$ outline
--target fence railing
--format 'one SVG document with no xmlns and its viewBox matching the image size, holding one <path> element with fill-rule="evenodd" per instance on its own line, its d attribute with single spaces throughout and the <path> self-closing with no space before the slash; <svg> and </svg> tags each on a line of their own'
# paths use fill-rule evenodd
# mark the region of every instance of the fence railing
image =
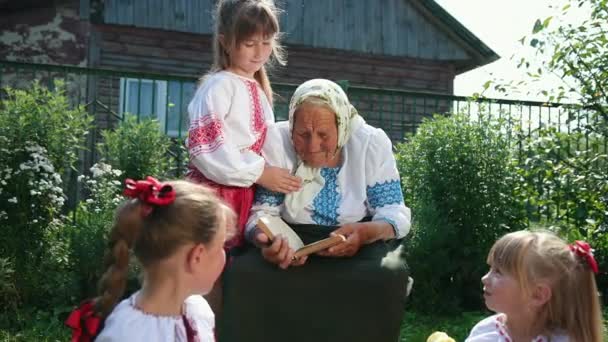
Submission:
<svg viewBox="0 0 608 342">
<path fill-rule="evenodd" d="M 135 115 L 139 118 L 154 118 L 158 120 L 164 133 L 176 138 L 185 138 L 188 123 L 187 106 L 196 88 L 198 81 L 197 77 L 187 77 L 150 73 L 120 71 L 105 69 L 0 61 L 0 87 L 28 87 L 33 79 L 52 88 L 55 80 L 63 80 L 69 97 L 73 104 L 84 104 L 95 114 L 97 127 L 101 129 L 112 127 L 128 113 Z M 577 129 L 586 123 L 580 119 L 580 112 L 566 105 L 554 103 L 483 98 L 474 99 L 467 97 L 441 94 L 349 86 L 347 82 L 341 81 L 351 101 L 368 123 L 384 129 L 394 142 L 400 141 L 408 134 L 412 134 L 423 119 L 435 114 L 464 113 L 475 119 L 481 112 L 498 117 L 508 117 L 530 135 L 537 127 L 552 125 L 563 131 Z M 297 85 L 274 83 L 273 88 L 276 94 L 275 105 L 275 116 L 278 121 L 287 119 L 288 102 Z"/>
<path fill-rule="evenodd" d="M 71 103 L 84 105 L 95 118 L 95 129 L 90 135 L 89 155 L 85 157 L 84 167 L 88 167 L 97 160 L 95 145 L 98 141 L 100 131 L 115 126 L 129 113 L 140 119 L 147 118 L 157 119 L 163 132 L 181 144 L 187 133 L 188 121 L 187 107 L 199 80 L 195 77 L 183 77 L 152 73 L 130 72 L 80 67 L 0 61 L 0 87 L 27 88 L 35 80 L 52 88 L 56 80 L 62 80 Z M 346 81 L 340 83 L 346 90 L 350 100 L 369 124 L 384 129 L 394 142 L 400 142 L 410 134 L 414 134 L 422 120 L 436 114 L 464 113 L 474 120 L 482 114 L 507 120 L 510 125 L 506 134 L 514 137 L 513 143 L 518 144 L 521 152 L 522 138 L 533 136 L 539 127 L 551 126 L 562 132 L 570 133 L 592 123 L 587 122 L 583 110 L 571 105 L 543 102 L 480 98 L 474 99 L 466 97 L 440 94 L 349 86 Z M 276 94 L 274 111 L 277 120 L 286 120 L 288 113 L 288 102 L 297 85 L 273 83 L 273 88 Z M 578 143 L 588 146 L 590 140 L 599 138 L 586 136 Z M 602 140 L 603 152 L 608 151 L 608 139 L 603 135 Z M 518 128 L 518 134 L 514 134 L 514 127 Z M 178 156 L 178 161 L 188 156 Z"/>
</svg>

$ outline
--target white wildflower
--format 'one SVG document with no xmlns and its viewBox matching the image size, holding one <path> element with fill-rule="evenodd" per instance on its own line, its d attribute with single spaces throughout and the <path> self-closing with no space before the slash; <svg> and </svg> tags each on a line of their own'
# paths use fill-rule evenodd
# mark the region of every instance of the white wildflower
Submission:
<svg viewBox="0 0 608 342">
<path fill-rule="evenodd" d="M 14 197 L 9 199 L 8 198 L 8 202 L 12 203 L 16 203 L 14 204 L 18 203 L 18 201 L 16 197 Z"/>
</svg>

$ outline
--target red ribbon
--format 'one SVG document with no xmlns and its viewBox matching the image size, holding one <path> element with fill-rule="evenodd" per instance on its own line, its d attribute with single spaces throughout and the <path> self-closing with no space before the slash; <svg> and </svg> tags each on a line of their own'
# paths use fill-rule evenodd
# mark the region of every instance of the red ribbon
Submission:
<svg viewBox="0 0 608 342">
<path fill-rule="evenodd" d="M 97 316 L 94 310 L 94 305 L 92 300 L 81 303 L 81 306 L 72 311 L 65 323 L 68 327 L 72 328 L 72 335 L 71 342 L 91 342 L 99 332 L 102 321 L 101 317 Z"/>
<path fill-rule="evenodd" d="M 598 265 L 593 255 L 593 252 L 589 244 L 584 241 L 578 240 L 573 243 L 569 245 L 569 249 L 573 252 L 578 256 L 584 258 L 587 263 L 594 273 L 597 274 L 599 271 Z"/>
<path fill-rule="evenodd" d="M 137 198 L 144 204 L 142 214 L 144 217 L 150 214 L 154 206 L 166 206 L 172 203 L 175 199 L 176 195 L 171 185 L 162 183 L 152 177 L 148 176 L 145 180 L 136 181 L 131 179 L 126 179 L 125 184 L 124 195 L 131 198 Z"/>
</svg>

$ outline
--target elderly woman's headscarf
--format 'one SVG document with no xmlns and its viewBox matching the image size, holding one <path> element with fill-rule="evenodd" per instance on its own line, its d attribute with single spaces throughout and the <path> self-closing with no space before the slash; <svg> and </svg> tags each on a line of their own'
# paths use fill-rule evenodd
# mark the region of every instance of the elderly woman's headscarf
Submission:
<svg viewBox="0 0 608 342">
<path fill-rule="evenodd" d="M 293 135 L 294 115 L 297 109 L 307 100 L 313 97 L 316 103 L 321 102 L 329 107 L 336 115 L 338 134 L 338 139 L 337 148 L 338 150 L 346 144 L 354 130 L 364 123 L 364 120 L 359 116 L 357 111 L 350 103 L 346 94 L 339 85 L 331 81 L 324 79 L 314 79 L 305 82 L 298 87 L 294 93 L 290 102 L 289 109 L 289 117 L 290 131 Z M 324 186 L 325 181 L 321 174 L 320 169 L 307 166 L 303 162 L 298 155 L 296 167 L 295 175 L 302 178 L 302 187 L 299 191 L 288 194 L 285 199 L 285 206 L 288 213 L 292 218 L 296 216 L 298 212 L 311 202 Z"/>
</svg>

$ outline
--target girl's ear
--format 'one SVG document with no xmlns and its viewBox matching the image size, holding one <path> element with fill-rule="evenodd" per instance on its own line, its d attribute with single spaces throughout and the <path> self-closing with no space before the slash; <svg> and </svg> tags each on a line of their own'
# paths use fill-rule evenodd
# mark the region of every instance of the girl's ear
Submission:
<svg viewBox="0 0 608 342">
<path fill-rule="evenodd" d="M 229 48 L 227 47 L 224 34 L 219 34 L 218 37 L 219 42 L 224 51 L 228 54 L 229 52 Z"/>
<path fill-rule="evenodd" d="M 187 261 L 186 259 L 187 267 L 188 271 L 191 272 L 196 269 L 200 269 L 200 264 L 204 262 L 207 251 L 203 244 L 198 244 L 193 246 L 190 251 L 187 255 Z"/>
<path fill-rule="evenodd" d="M 535 307 L 540 307 L 547 303 L 551 299 L 552 295 L 552 291 L 549 285 L 543 283 L 535 285 L 533 290 L 531 300 L 531 304 Z"/>
</svg>

